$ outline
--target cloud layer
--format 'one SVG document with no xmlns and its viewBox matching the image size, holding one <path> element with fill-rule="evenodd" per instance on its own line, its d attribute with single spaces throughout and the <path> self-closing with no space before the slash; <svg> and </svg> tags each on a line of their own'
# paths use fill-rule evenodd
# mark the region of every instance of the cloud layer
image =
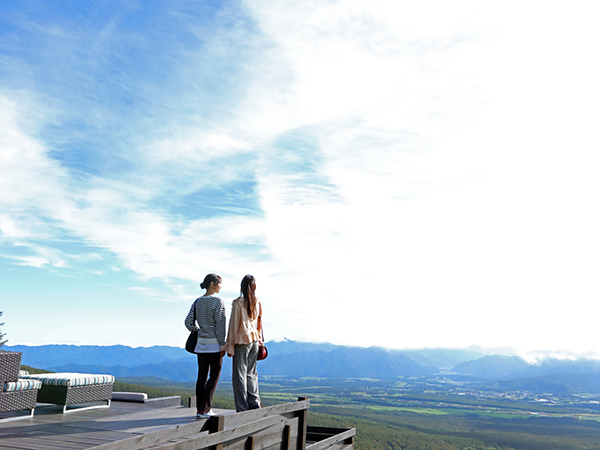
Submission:
<svg viewBox="0 0 600 450">
<path fill-rule="evenodd" d="M 239 280 L 248 271 L 257 276 L 270 337 L 392 347 L 461 346 L 512 346 L 523 352 L 531 350 L 597 351 L 589 306 L 600 294 L 595 278 L 599 268 L 598 158 L 598 70 L 592 59 L 599 36 L 585 5 L 566 10 L 503 6 L 500 10 L 473 2 L 410 6 L 384 1 L 359 2 L 271 3 L 252 2 L 192 6 L 186 2 L 146 7 L 127 1 L 104 7 L 51 9 L 14 7 L 4 20 L 0 85 L 0 249 L 2 267 L 15 274 L 25 266 L 53 275 L 57 289 L 106 283 L 124 316 L 136 317 L 144 303 L 144 323 L 127 322 L 97 343 L 179 344 L 185 333 L 180 323 L 204 273 L 215 271 L 224 276 L 226 304 L 235 297 Z M 18 288 L 4 291 L 2 308 L 20 318 Z M 40 341 L 77 341 L 65 332 L 46 330 Z M 136 336 L 161 327 L 165 335 Z M 63 308 L 70 309 L 75 300 L 64 298 Z M 83 318 L 91 312 L 84 307 L 76 313 Z M 14 327 L 14 340 L 24 339 Z"/>
</svg>

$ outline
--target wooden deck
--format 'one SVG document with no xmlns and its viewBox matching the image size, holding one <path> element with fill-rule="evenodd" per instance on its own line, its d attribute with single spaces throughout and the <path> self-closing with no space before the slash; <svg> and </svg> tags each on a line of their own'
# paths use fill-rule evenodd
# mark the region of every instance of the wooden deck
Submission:
<svg viewBox="0 0 600 450">
<path fill-rule="evenodd" d="M 4 423 L 0 423 L 0 450 L 11 449 L 53 450 L 60 449 L 89 449 L 100 445 L 123 440 L 183 424 L 197 422 L 194 409 L 183 407 L 163 407 L 153 408 L 143 403 L 121 402 L 113 401 L 109 408 L 62 414 L 62 407 L 53 405 L 37 405 L 34 418 Z M 219 410 L 219 414 L 231 414 L 235 411 Z"/>
<path fill-rule="evenodd" d="M 157 407 L 161 402 L 150 404 L 113 401 L 110 408 L 62 414 L 62 408 L 54 405 L 38 405 L 34 417 L 17 421 L 0 423 L 0 450 L 81 450 L 85 449 L 108 450 L 130 450 L 153 449 L 159 450 L 214 449 L 275 449 L 318 450 L 330 448 L 353 449 L 354 429 L 342 430 L 338 440 L 334 438 L 336 430 L 330 429 L 319 438 L 321 442 L 307 442 L 307 419 L 308 400 L 299 399 L 299 401 L 241 413 L 229 410 L 214 410 L 219 415 L 208 419 L 196 419 L 195 408 L 176 406 Z M 319 435 L 310 429 L 309 439 Z"/>
</svg>

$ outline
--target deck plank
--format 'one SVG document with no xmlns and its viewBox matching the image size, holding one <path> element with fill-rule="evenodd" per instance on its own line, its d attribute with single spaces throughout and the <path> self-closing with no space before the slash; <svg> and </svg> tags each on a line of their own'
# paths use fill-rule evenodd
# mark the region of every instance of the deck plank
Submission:
<svg viewBox="0 0 600 450">
<path fill-rule="evenodd" d="M 37 450 L 81 450 L 90 448 L 90 444 L 68 442 L 61 439 L 57 440 L 49 440 L 45 438 L 19 437 L 11 438 L 9 437 L 8 439 L 2 438 L 2 445 L 7 445 L 16 448 L 31 448 Z"/>
</svg>

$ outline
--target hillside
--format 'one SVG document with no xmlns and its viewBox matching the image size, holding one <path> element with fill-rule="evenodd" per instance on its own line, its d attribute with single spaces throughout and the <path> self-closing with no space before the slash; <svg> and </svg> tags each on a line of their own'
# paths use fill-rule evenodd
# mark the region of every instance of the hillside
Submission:
<svg viewBox="0 0 600 450">
<path fill-rule="evenodd" d="M 600 372 L 594 372 L 592 373 L 564 373 L 532 377 L 516 378 L 496 382 L 492 387 L 495 389 L 503 391 L 524 391 L 541 394 L 545 393 L 550 394 L 561 394 L 559 395 L 582 393 L 600 393 Z"/>
<path fill-rule="evenodd" d="M 453 368 L 452 371 L 461 374 L 470 376 L 479 379 L 498 379 L 512 376 L 512 375 L 525 373 L 530 366 L 528 363 L 521 358 L 516 356 L 488 355 L 472 361 L 462 362 Z"/>
<path fill-rule="evenodd" d="M 535 364 L 530 364 L 521 358 L 516 356 L 490 355 L 470 361 L 463 362 L 454 367 L 451 371 L 457 374 L 467 375 L 476 379 L 491 380 L 500 380 L 516 378 L 522 378 L 541 377 L 549 375 L 564 374 L 587 374 L 596 372 L 600 372 L 600 361 L 583 359 L 569 360 L 547 359 Z"/>
</svg>

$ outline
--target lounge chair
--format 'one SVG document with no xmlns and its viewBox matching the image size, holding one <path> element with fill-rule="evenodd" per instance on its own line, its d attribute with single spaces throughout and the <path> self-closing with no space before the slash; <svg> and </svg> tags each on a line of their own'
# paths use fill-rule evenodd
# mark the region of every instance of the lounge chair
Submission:
<svg viewBox="0 0 600 450">
<path fill-rule="evenodd" d="M 33 379 L 22 379 L 23 376 L 27 376 L 27 372 L 20 370 L 20 365 L 22 353 L 18 352 L 0 352 L 0 413 L 10 412 L 24 410 L 29 410 L 31 414 L 12 417 L 0 418 L 0 422 L 5 422 L 15 420 L 30 418 L 34 416 L 36 401 L 38 390 L 41 386 L 41 382 Z"/>
<path fill-rule="evenodd" d="M 112 389 L 115 378 L 111 375 L 84 374 L 76 373 L 49 373 L 45 374 L 28 375 L 24 378 L 37 380 L 41 382 L 41 387 L 39 391 L 37 401 L 40 403 L 49 403 L 63 406 L 63 413 L 110 407 L 112 393 Z M 68 406 L 80 404 L 94 403 L 95 402 L 106 402 L 106 405 L 97 405 L 68 409 Z"/>
</svg>

